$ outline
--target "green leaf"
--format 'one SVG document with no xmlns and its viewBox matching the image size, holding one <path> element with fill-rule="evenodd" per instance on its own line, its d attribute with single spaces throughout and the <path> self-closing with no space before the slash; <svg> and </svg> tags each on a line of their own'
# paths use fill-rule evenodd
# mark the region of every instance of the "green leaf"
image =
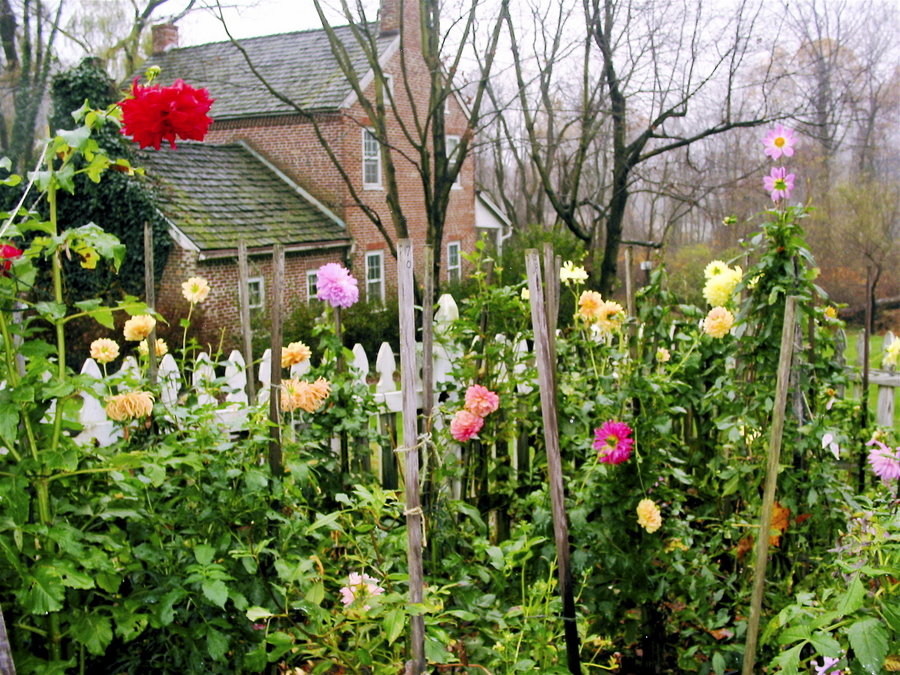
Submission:
<svg viewBox="0 0 900 675">
<path fill-rule="evenodd" d="M 856 574 L 847 590 L 839 600 L 836 606 L 836 610 L 839 618 L 857 611 L 862 606 L 865 595 L 865 589 L 860 579 L 859 574 Z"/>
<path fill-rule="evenodd" d="M 491 565 L 501 571 L 505 565 L 502 550 L 496 546 L 490 546 L 485 550 L 489 557 Z"/>
<path fill-rule="evenodd" d="M 254 606 L 247 609 L 245 613 L 246 617 L 251 621 L 255 622 L 261 619 L 273 617 L 273 614 L 268 610 L 259 606 Z"/>
<path fill-rule="evenodd" d="M 55 569 L 48 566 L 37 566 L 32 574 L 27 577 L 29 585 L 22 604 L 33 614 L 42 615 L 52 612 L 59 611 L 62 607 L 62 602 L 65 592 L 65 588 Z"/>
<path fill-rule="evenodd" d="M 207 650 L 211 658 L 216 661 L 222 660 L 228 649 L 229 643 L 229 639 L 227 635 L 209 626 L 208 625 L 206 634 L 207 640 Z"/>
<path fill-rule="evenodd" d="M 102 655 L 111 641 L 113 636 L 110 617 L 94 612 L 83 612 L 79 610 L 71 624 L 71 633 L 76 641 L 84 645 L 91 654 Z"/>
<path fill-rule="evenodd" d="M 35 303 L 35 309 L 45 318 L 51 321 L 59 320 L 65 316 L 66 312 L 66 306 L 61 303 L 46 301 Z"/>
<path fill-rule="evenodd" d="M 293 638 L 290 634 L 280 631 L 276 631 L 266 636 L 266 642 L 275 648 L 268 653 L 268 661 L 273 662 L 277 660 L 294 646 L 294 642 Z"/>
<path fill-rule="evenodd" d="M 875 617 L 869 617 L 852 623 L 847 630 L 848 637 L 855 656 L 865 670 L 872 675 L 876 675 L 881 671 L 881 667 L 888 651 L 888 634 L 881 621 Z"/>
<path fill-rule="evenodd" d="M 75 302 L 74 305 L 83 312 L 89 313 L 101 306 L 102 300 L 98 298 L 94 298 L 92 299 Z"/>
<path fill-rule="evenodd" d="M 817 631 L 810 636 L 809 640 L 812 645 L 820 655 L 835 658 L 840 656 L 842 652 L 840 644 L 829 633 L 822 631 Z"/>
<path fill-rule="evenodd" d="M 800 661 L 800 653 L 806 643 L 801 643 L 782 653 L 772 661 L 772 664 L 782 667 L 782 675 L 797 675 Z"/>
<path fill-rule="evenodd" d="M 175 613 L 174 606 L 177 602 L 186 596 L 186 592 L 181 587 L 168 592 L 161 598 L 157 615 L 162 626 L 170 625 L 173 622 Z"/>
<path fill-rule="evenodd" d="M 314 605 L 320 605 L 324 599 L 325 593 L 324 583 L 319 582 L 312 585 L 305 595 L 305 600 Z"/>
<path fill-rule="evenodd" d="M 17 438 L 17 430 L 19 418 L 17 410 L 14 405 L 6 404 L 0 404 L 0 438 L 8 446 L 15 446 Z"/>
<path fill-rule="evenodd" d="M 213 560 L 215 552 L 214 548 L 206 544 L 199 544 L 194 547 L 193 551 L 197 562 L 203 565 L 209 565 Z"/>
<path fill-rule="evenodd" d="M 715 652 L 712 658 L 712 664 L 713 672 L 719 675 L 723 673 L 725 669 L 725 660 L 720 652 Z"/>
<path fill-rule="evenodd" d="M 405 613 L 399 609 L 395 609 L 388 612 L 383 619 L 383 626 L 389 644 L 392 644 L 400 635 L 403 632 L 405 624 Z"/>
<path fill-rule="evenodd" d="M 805 625 L 795 625 L 789 627 L 782 631 L 778 638 L 779 644 L 786 645 L 801 640 L 809 640 L 811 636 L 811 632 L 809 627 Z"/>
<path fill-rule="evenodd" d="M 204 596 L 211 602 L 223 609 L 228 599 L 228 589 L 226 584 L 220 580 L 207 580 L 201 583 L 201 588 Z"/>
<path fill-rule="evenodd" d="M 90 137 L 92 131 L 86 126 L 82 126 L 72 130 L 59 130 L 57 134 L 67 145 L 74 149 L 81 149 Z"/>
<path fill-rule="evenodd" d="M 115 633 L 126 642 L 133 640 L 145 630 L 148 624 L 148 615 L 133 612 L 128 606 L 116 605 L 112 609 L 113 618 L 116 624 Z"/>
</svg>

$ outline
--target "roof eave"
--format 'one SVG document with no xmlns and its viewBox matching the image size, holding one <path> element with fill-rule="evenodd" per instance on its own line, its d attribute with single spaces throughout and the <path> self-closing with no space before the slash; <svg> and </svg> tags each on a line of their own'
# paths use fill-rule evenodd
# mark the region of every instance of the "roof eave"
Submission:
<svg viewBox="0 0 900 675">
<path fill-rule="evenodd" d="M 352 242 L 348 239 L 339 240 L 319 241 L 283 245 L 285 253 L 301 253 L 313 251 L 349 248 Z M 237 257 L 238 251 L 237 247 L 201 250 L 198 256 L 198 261 L 217 260 Z M 261 255 L 271 255 L 274 249 L 274 245 L 256 247 L 248 247 L 248 256 Z"/>
</svg>

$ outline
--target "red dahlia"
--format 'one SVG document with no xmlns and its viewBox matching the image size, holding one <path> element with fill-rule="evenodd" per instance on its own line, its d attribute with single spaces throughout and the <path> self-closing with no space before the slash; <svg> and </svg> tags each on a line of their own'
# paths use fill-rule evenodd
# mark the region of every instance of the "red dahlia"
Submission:
<svg viewBox="0 0 900 675">
<path fill-rule="evenodd" d="M 213 102 L 206 89 L 192 87 L 179 78 L 170 86 L 143 86 L 134 81 L 132 87 L 132 96 L 119 103 L 123 113 L 123 133 L 130 136 L 143 148 L 152 146 L 159 151 L 163 141 L 168 141 L 172 148 L 176 148 L 175 138 L 202 141 L 212 120 L 207 114 Z"/>
<path fill-rule="evenodd" d="M 7 277 L 11 268 L 13 260 L 19 257 L 23 254 L 23 251 L 9 244 L 0 245 L 0 274 Z"/>
</svg>

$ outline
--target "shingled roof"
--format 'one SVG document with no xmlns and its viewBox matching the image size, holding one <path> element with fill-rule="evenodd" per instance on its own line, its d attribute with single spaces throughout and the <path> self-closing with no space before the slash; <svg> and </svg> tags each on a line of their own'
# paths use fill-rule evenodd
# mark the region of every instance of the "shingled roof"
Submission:
<svg viewBox="0 0 900 675">
<path fill-rule="evenodd" d="M 204 253 L 234 251 L 243 238 L 250 248 L 266 248 L 278 243 L 288 246 L 301 244 L 318 246 L 350 244 L 344 222 L 243 144 L 213 145 L 181 141 L 177 149 L 145 150 L 140 153 L 139 162 L 158 186 L 157 195 L 160 209 L 170 222 Z"/>
<path fill-rule="evenodd" d="M 305 110 L 336 110 L 352 91 L 332 53 L 327 35 L 323 29 L 317 29 L 237 40 L 255 65 L 274 89 L 284 94 Z M 276 115 L 294 112 L 293 108 L 270 94 L 248 67 L 243 54 L 229 41 L 173 49 L 152 56 L 145 66 L 159 66 L 162 70 L 161 79 L 165 84 L 179 77 L 196 87 L 206 87 L 216 100 L 210 113 L 213 119 L 220 120 L 251 116 Z M 352 34 L 350 26 L 334 27 L 337 36 L 345 46 L 359 79 L 369 71 L 368 62 L 362 49 Z M 383 56 L 397 36 L 388 34 L 376 38 L 378 53 Z M 377 34 L 378 24 L 370 24 L 369 29 Z"/>
</svg>

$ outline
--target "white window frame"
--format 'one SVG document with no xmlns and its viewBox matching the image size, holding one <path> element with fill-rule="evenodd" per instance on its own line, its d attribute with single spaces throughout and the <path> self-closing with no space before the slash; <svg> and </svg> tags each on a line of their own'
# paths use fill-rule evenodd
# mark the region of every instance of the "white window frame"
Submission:
<svg viewBox="0 0 900 675">
<path fill-rule="evenodd" d="M 253 277 L 249 277 L 247 281 L 248 286 L 247 291 L 248 305 L 250 310 L 261 309 L 265 306 L 265 284 L 264 277 L 260 276 Z M 259 284 L 259 300 L 258 304 L 254 304 L 252 300 L 252 294 L 251 287 L 255 284 Z"/>
<path fill-rule="evenodd" d="M 394 79 L 392 74 L 387 73 L 383 73 L 384 83 L 386 89 L 390 96 L 385 96 L 385 100 L 388 101 L 393 98 L 394 92 Z"/>
<path fill-rule="evenodd" d="M 452 241 L 447 243 L 447 279 L 449 283 L 457 283 L 461 281 L 461 245 L 459 241 Z M 452 256 L 451 252 L 454 248 L 456 252 L 456 265 L 451 264 Z"/>
<path fill-rule="evenodd" d="M 382 160 L 381 147 L 373 129 L 369 128 L 363 128 L 361 138 L 361 165 L 363 189 L 382 189 Z M 367 181 L 367 163 L 373 162 L 374 160 L 377 172 L 377 182 L 372 182 Z M 375 144 L 375 155 L 371 155 L 371 147 L 367 148 L 368 140 Z"/>
<path fill-rule="evenodd" d="M 459 146 L 460 140 L 460 135 L 448 134 L 445 137 L 445 147 L 448 159 L 448 169 L 451 164 L 456 161 L 452 156 L 453 153 L 450 147 L 451 142 L 453 142 L 453 151 Z M 461 167 L 452 186 L 452 189 L 462 189 L 462 167 Z"/>
<path fill-rule="evenodd" d="M 310 302 L 318 300 L 317 295 L 317 274 L 318 270 L 311 270 L 306 272 L 306 282 L 307 302 Z"/>
<path fill-rule="evenodd" d="M 384 251 L 380 250 L 377 251 L 370 251 L 366 253 L 365 260 L 365 271 L 366 299 L 370 302 L 376 299 L 381 303 L 384 304 L 385 286 Z M 380 275 L 378 279 L 371 279 L 369 275 L 370 271 L 370 260 L 378 259 L 378 270 Z M 377 295 L 373 295 L 369 287 L 378 283 L 378 291 Z"/>
</svg>

